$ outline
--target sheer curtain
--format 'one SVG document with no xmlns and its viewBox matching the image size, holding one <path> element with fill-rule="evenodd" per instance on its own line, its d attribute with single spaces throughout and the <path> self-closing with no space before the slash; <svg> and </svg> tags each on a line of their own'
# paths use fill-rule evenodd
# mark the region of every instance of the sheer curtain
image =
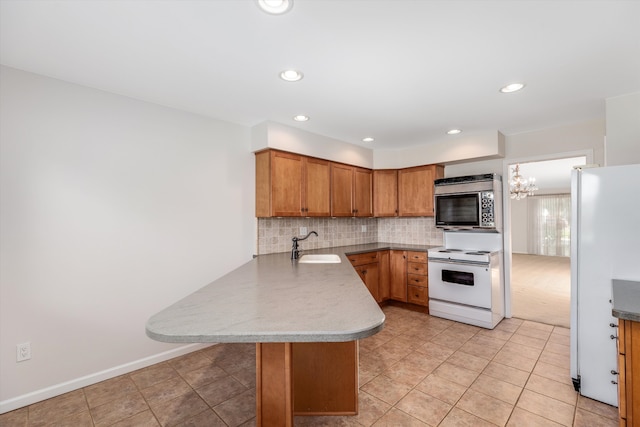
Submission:
<svg viewBox="0 0 640 427">
<path fill-rule="evenodd" d="M 554 195 L 547 195 L 531 196 L 527 198 L 528 202 L 528 253 L 533 254 L 555 256 L 570 256 L 570 235 L 571 213 L 571 201 L 570 194 L 556 194 Z"/>
</svg>

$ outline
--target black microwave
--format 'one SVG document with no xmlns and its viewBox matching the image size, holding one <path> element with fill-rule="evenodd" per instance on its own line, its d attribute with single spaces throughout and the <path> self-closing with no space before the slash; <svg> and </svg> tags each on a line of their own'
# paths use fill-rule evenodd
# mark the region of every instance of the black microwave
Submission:
<svg viewBox="0 0 640 427">
<path fill-rule="evenodd" d="M 500 231 L 502 227 L 501 198 L 502 190 L 500 176 L 495 174 L 486 174 L 461 177 L 437 179 L 434 186 L 435 199 L 435 223 L 436 227 L 452 230 L 487 231 Z"/>
</svg>

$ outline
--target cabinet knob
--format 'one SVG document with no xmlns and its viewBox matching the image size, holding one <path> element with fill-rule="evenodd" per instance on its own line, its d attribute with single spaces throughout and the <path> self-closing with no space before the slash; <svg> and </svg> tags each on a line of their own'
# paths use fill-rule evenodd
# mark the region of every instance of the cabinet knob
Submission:
<svg viewBox="0 0 640 427">
<path fill-rule="evenodd" d="M 616 371 L 614 370 L 612 370 L 610 371 L 612 375 L 617 375 L 620 374 Z"/>
<path fill-rule="evenodd" d="M 619 327 L 618 326 L 618 325 L 613 323 L 610 323 L 609 326 L 613 328 Z"/>
<path fill-rule="evenodd" d="M 612 384 L 616 385 L 619 383 L 617 382 L 612 380 L 611 383 Z"/>
<path fill-rule="evenodd" d="M 617 339 L 618 339 L 618 337 L 613 335 L 610 335 L 610 339 L 614 340 Z"/>
</svg>

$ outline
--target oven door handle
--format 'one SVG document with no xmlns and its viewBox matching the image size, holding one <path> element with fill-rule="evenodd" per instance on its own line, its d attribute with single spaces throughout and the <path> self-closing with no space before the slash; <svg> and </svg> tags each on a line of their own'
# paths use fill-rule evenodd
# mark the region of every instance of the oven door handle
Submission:
<svg viewBox="0 0 640 427">
<path fill-rule="evenodd" d="M 490 267 L 490 262 L 477 261 L 459 260 L 441 259 L 437 259 L 429 258 L 428 261 L 430 263 L 437 263 L 453 265 L 466 265 L 471 266 Z"/>
</svg>

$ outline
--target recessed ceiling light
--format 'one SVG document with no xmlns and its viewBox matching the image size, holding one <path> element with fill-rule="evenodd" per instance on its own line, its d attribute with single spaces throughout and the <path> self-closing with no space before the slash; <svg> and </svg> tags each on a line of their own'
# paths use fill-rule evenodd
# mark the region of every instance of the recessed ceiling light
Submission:
<svg viewBox="0 0 640 427">
<path fill-rule="evenodd" d="M 370 137 L 366 137 L 361 140 L 364 142 L 373 142 L 374 140 L 374 138 Z"/>
<path fill-rule="evenodd" d="M 287 12 L 292 8 L 293 4 L 293 0 L 257 0 L 257 3 L 260 8 L 267 13 L 276 15 L 283 14 Z"/>
<path fill-rule="evenodd" d="M 293 82 L 299 81 L 304 77 L 303 73 L 297 70 L 292 69 L 288 69 L 283 71 L 280 73 L 280 78 L 286 81 Z"/>
<path fill-rule="evenodd" d="M 452 129 L 446 132 L 448 133 L 446 134 L 453 135 L 459 134 L 463 131 L 459 129 Z"/>
<path fill-rule="evenodd" d="M 526 84 L 520 83 L 512 83 L 505 86 L 500 89 L 500 92 L 505 93 L 510 93 L 518 91 L 524 88 Z"/>
<path fill-rule="evenodd" d="M 309 117 L 305 115 L 297 115 L 293 117 L 293 120 L 300 122 L 304 122 L 309 120 Z"/>
</svg>

